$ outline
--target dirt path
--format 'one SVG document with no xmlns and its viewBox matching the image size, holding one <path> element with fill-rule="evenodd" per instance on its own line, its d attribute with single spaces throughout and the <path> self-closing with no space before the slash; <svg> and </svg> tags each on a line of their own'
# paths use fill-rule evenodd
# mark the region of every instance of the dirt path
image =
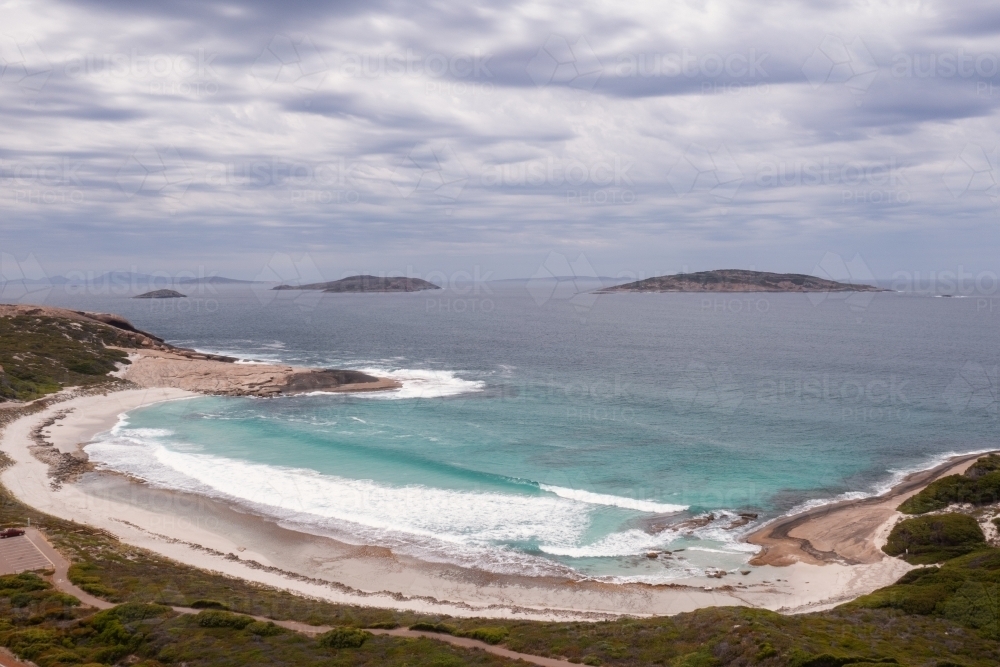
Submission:
<svg viewBox="0 0 1000 667">
<path fill-rule="evenodd" d="M 87 593 L 70 582 L 68 575 L 68 571 L 70 564 L 61 554 L 52 547 L 41 532 L 33 528 L 27 528 L 25 535 L 49 560 L 54 566 L 54 573 L 49 579 L 53 586 L 62 592 L 67 593 L 79 599 L 84 605 L 102 609 L 110 608 L 115 605 Z"/>
<path fill-rule="evenodd" d="M 10 652 L 7 649 L 0 647 L 0 666 L 5 667 L 34 667 L 33 665 L 19 660 Z"/>
<path fill-rule="evenodd" d="M 878 540 L 890 520 L 897 516 L 897 506 L 939 478 L 963 472 L 987 452 L 954 458 L 932 469 L 911 474 L 887 493 L 880 496 L 822 506 L 802 513 L 777 520 L 749 536 L 748 542 L 764 547 L 761 553 L 749 562 L 753 565 L 768 565 L 783 566 L 798 562 L 817 564 L 828 562 L 840 562 L 853 565 L 879 562 L 886 557 L 879 548 Z"/>
<path fill-rule="evenodd" d="M 567 661 L 515 652 L 477 640 L 430 632 L 416 631 L 400 628 L 391 630 L 381 629 L 366 629 L 373 634 L 409 638 L 429 638 L 465 648 L 480 649 L 489 653 L 510 659 L 520 660 L 543 667 L 577 667 L 575 664 Z M 69 561 L 52 547 L 41 532 L 33 528 L 27 528 L 25 536 L 53 563 L 55 570 L 53 575 L 48 578 L 55 588 L 79 599 L 84 605 L 100 609 L 108 609 L 116 605 L 89 594 L 70 582 L 68 577 Z M 315 636 L 331 630 L 333 626 L 314 626 L 295 621 L 277 620 L 253 615 L 256 620 L 273 623 L 286 629 L 311 636 Z M 11 654 L 5 654 L 0 648 L 0 667 L 29 667 L 25 663 L 17 661 Z M 185 607 L 172 607 L 173 611 L 183 614 L 196 614 L 203 610 Z"/>
</svg>

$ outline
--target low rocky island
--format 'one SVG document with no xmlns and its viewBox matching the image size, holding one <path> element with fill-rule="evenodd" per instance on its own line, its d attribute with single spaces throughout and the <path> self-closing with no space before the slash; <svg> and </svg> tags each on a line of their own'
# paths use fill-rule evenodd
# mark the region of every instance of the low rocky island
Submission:
<svg viewBox="0 0 1000 667">
<path fill-rule="evenodd" d="M 401 292 L 411 292 L 440 289 L 440 287 L 423 279 L 402 277 L 383 277 L 368 275 L 357 275 L 335 281 L 298 285 L 279 285 L 271 289 L 278 290 L 317 290 L 330 293 Z"/>
<path fill-rule="evenodd" d="M 872 285 L 845 283 L 802 274 L 776 273 L 733 269 L 735 270 L 718 270 L 690 273 L 684 273 L 655 277 L 602 289 L 597 292 L 602 294 L 628 292 L 872 292 L 887 291 Z"/>
<path fill-rule="evenodd" d="M 161 289 L 148 292 L 132 297 L 138 299 L 155 299 L 178 298 L 186 298 L 186 295 L 171 289 Z"/>
</svg>

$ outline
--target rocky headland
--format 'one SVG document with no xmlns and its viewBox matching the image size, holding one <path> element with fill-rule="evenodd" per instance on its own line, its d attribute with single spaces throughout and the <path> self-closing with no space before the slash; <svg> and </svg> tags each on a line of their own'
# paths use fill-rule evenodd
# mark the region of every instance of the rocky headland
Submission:
<svg viewBox="0 0 1000 667">
<path fill-rule="evenodd" d="M 336 392 L 377 391 L 400 388 L 400 382 L 352 370 L 318 369 L 263 363 L 238 363 L 237 358 L 204 353 L 171 345 L 161 338 L 137 328 L 120 315 L 77 311 L 53 307 L 0 304 L 0 400 L 31 400 L 69 386 L 88 386 L 125 381 L 144 388 L 174 388 L 208 394 L 269 397 L 321 391 Z"/>
</svg>

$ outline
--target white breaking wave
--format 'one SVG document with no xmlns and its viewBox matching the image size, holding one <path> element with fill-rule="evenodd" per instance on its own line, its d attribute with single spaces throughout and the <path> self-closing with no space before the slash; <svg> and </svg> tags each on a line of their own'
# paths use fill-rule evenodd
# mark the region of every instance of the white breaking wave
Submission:
<svg viewBox="0 0 1000 667">
<path fill-rule="evenodd" d="M 169 429 L 130 428 L 125 415 L 101 440 L 85 447 L 91 461 L 104 468 L 132 475 L 158 487 L 203 495 L 238 504 L 293 529 L 330 535 L 346 541 L 380 545 L 430 561 L 445 562 L 497 572 L 547 576 L 575 576 L 574 571 L 552 559 L 523 552 L 509 545 L 535 543 L 544 555 L 571 558 L 611 558 L 637 556 L 651 550 L 668 548 L 673 541 L 686 537 L 669 529 L 655 535 L 636 529 L 624 529 L 583 545 L 597 506 L 609 506 L 656 514 L 680 512 L 686 507 L 542 484 L 543 495 L 441 489 L 420 485 L 393 486 L 369 480 L 349 479 L 308 469 L 271 465 L 206 454 L 200 445 L 178 441 Z M 727 554 L 741 550 L 731 542 L 737 537 L 718 528 L 730 518 L 721 516 L 715 525 L 696 530 L 696 539 L 720 540 Z M 665 579 L 675 578 L 682 570 L 672 567 L 662 573 Z"/>
<path fill-rule="evenodd" d="M 669 541 L 673 537 L 665 539 L 663 535 L 652 535 L 640 530 L 634 529 L 626 531 L 613 533 L 590 545 L 574 546 L 541 545 L 539 549 L 543 552 L 552 555 L 576 558 L 605 558 L 637 555 L 650 550 L 663 548 Z"/>
<path fill-rule="evenodd" d="M 453 371 L 439 370 L 404 369 L 390 370 L 379 368 L 365 368 L 360 370 L 366 373 L 400 381 L 403 386 L 399 389 L 394 391 L 359 394 L 355 396 L 377 399 L 402 399 L 446 397 L 481 391 L 485 388 L 485 382 L 460 378 Z"/>
<path fill-rule="evenodd" d="M 589 509 L 585 504 L 544 496 L 450 490 L 414 485 L 394 487 L 367 480 L 349 479 L 305 469 L 260 464 L 176 449 L 190 446 L 172 443 L 170 449 L 158 440 L 170 431 L 125 428 L 122 422 L 104 440 L 85 447 L 91 460 L 105 467 L 136 476 L 158 486 L 234 500 L 253 507 L 275 517 L 304 520 L 310 517 L 336 520 L 390 532 L 429 537 L 455 543 L 479 543 L 543 541 L 568 545 L 576 543 L 589 524 Z"/>
<path fill-rule="evenodd" d="M 685 510 L 689 507 L 685 505 L 668 504 L 598 493 L 543 484 L 538 484 L 539 488 L 561 497 L 591 504 L 611 506 L 651 513 L 677 513 Z"/>
</svg>

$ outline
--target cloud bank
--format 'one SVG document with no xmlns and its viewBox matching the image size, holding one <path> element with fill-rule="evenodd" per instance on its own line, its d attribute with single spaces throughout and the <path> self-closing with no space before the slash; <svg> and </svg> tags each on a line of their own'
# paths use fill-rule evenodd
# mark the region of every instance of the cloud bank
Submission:
<svg viewBox="0 0 1000 667">
<path fill-rule="evenodd" d="M 129 3 L 7 2 L 0 6 L 0 196 L 3 206 L 0 250 L 20 262 L 32 255 L 45 270 L 210 266 L 213 271 L 251 277 L 275 251 L 309 258 L 327 269 L 386 271 L 412 266 L 447 271 L 484 265 L 501 277 L 530 275 L 550 252 L 586 256 L 598 273 L 647 275 L 670 270 L 740 267 L 808 271 L 830 251 L 849 259 L 860 252 L 878 276 L 902 269 L 999 269 L 996 249 L 1000 210 L 997 107 L 1000 100 L 1000 10 L 971 2 L 646 2 L 620 7 L 597 2 L 497 3 L 222 3 Z"/>
</svg>

